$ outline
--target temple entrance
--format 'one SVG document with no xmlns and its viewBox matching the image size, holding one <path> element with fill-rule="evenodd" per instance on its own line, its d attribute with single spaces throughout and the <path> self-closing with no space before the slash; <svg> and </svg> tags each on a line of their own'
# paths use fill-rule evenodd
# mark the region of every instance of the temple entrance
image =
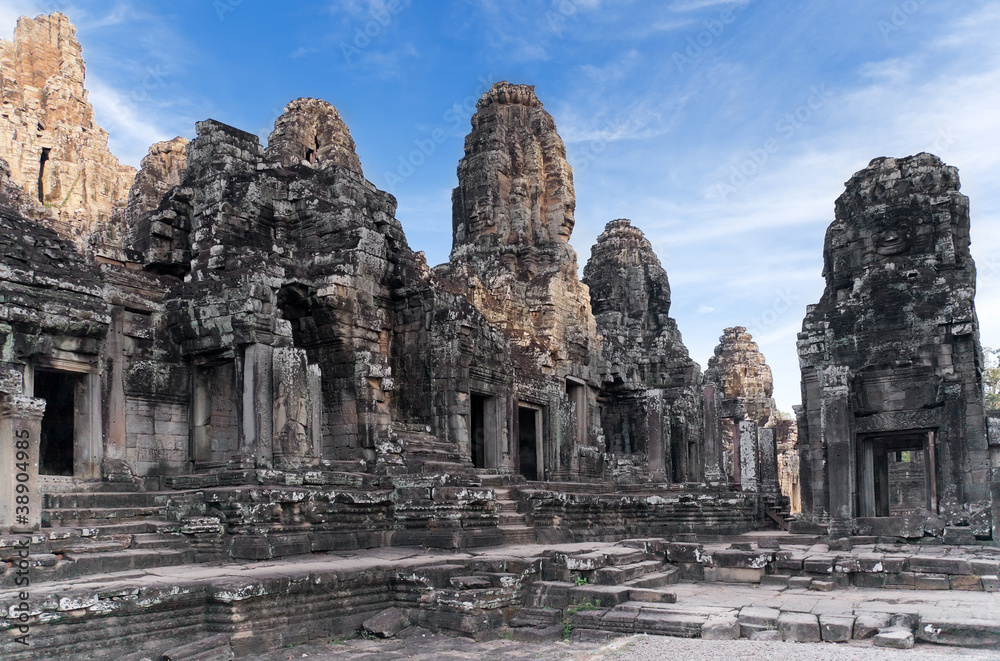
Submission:
<svg viewBox="0 0 1000 661">
<path fill-rule="evenodd" d="M 470 440 L 471 460 L 475 468 L 496 468 L 499 464 L 499 449 L 497 445 L 496 403 L 495 397 L 476 393 L 470 393 Z"/>
<path fill-rule="evenodd" d="M 518 408 L 517 430 L 518 446 L 519 473 L 529 480 L 543 480 L 544 468 L 542 457 L 542 418 L 540 409 L 521 404 Z"/>
<path fill-rule="evenodd" d="M 894 516 L 921 509 L 937 512 L 936 467 L 934 457 L 934 430 L 918 430 L 913 431 L 872 434 L 860 437 L 858 445 L 859 459 L 859 512 L 861 516 L 872 517 Z"/>
<path fill-rule="evenodd" d="M 34 396 L 46 400 L 46 405 L 44 415 L 41 423 L 39 455 L 39 474 L 46 475 L 72 476 L 74 472 L 75 418 L 75 398 L 79 376 L 75 373 L 36 370 L 34 376 Z"/>
</svg>

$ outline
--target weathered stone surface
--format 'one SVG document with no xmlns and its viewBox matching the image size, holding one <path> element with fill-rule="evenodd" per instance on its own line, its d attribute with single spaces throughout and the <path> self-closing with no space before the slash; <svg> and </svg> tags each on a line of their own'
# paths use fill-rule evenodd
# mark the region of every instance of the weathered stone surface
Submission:
<svg viewBox="0 0 1000 661">
<path fill-rule="evenodd" d="M 969 200 L 959 192 L 958 172 L 929 153 L 899 159 L 878 158 L 852 177 L 836 204 L 836 218 L 827 231 L 824 247 L 825 290 L 819 304 L 809 306 L 797 344 L 802 374 L 803 409 L 799 421 L 799 446 L 804 473 L 813 476 L 803 487 L 803 507 L 810 517 L 832 517 L 831 531 L 851 531 L 856 517 L 878 517 L 936 508 L 947 522 L 958 522 L 989 506 L 987 449 L 981 389 L 976 375 L 982 360 L 974 305 L 975 267 L 969 251 Z M 879 476 L 864 477 L 865 455 L 879 467 Z M 924 487 L 927 471 L 936 475 L 929 489 Z"/>
<path fill-rule="evenodd" d="M 816 615 L 810 613 L 786 612 L 780 614 L 777 621 L 777 628 L 785 641 L 804 642 L 819 642 L 821 638 L 820 626 Z"/>
<path fill-rule="evenodd" d="M 740 638 L 741 633 L 739 621 L 735 615 L 717 615 L 709 617 L 707 621 L 702 625 L 701 634 L 701 638 L 708 640 L 735 640 Z"/>
<path fill-rule="evenodd" d="M 363 175 L 360 161 L 356 153 L 356 148 L 348 128 L 341 118 L 336 108 L 327 102 L 319 99 L 301 98 L 288 104 L 275 124 L 274 130 L 270 135 L 265 153 L 267 159 L 289 166 L 304 164 L 319 168 L 338 165 Z"/>
<path fill-rule="evenodd" d="M 43 208 L 40 217 L 63 236 L 83 247 L 90 232 L 124 205 L 135 174 L 135 169 L 120 164 L 107 148 L 108 134 L 97 124 L 84 87 L 85 68 L 81 47 L 75 36 L 75 28 L 66 16 L 58 12 L 33 18 L 22 17 L 18 22 L 13 41 L 0 40 L 0 92 L 3 118 L 0 122 L 0 158 L 8 162 L 12 180 Z"/>
<path fill-rule="evenodd" d="M 703 463 L 697 455 L 702 443 L 703 414 L 701 405 L 700 368 L 690 357 L 675 322 L 670 316 L 670 288 L 667 275 L 644 234 L 626 218 L 609 222 L 593 247 L 584 271 L 583 282 L 590 288 L 591 304 L 602 339 L 603 376 L 611 402 L 605 409 L 602 424 L 611 443 L 609 450 L 621 465 L 646 464 L 653 478 L 677 482 L 702 480 Z"/>
<path fill-rule="evenodd" d="M 911 649 L 914 645 L 914 636 L 911 630 L 896 628 L 890 628 L 879 632 L 873 638 L 873 642 L 876 647 L 881 647 L 901 649 Z"/>
<path fill-rule="evenodd" d="M 362 625 L 363 630 L 372 635 L 382 638 L 389 638 L 394 636 L 410 625 L 410 619 L 403 610 L 393 607 L 382 611 L 373 617 L 365 620 Z"/>
<path fill-rule="evenodd" d="M 819 618 L 820 622 L 821 636 L 823 641 L 832 642 L 846 642 L 852 639 L 855 617 L 851 616 L 847 616 L 829 615 L 821 614 Z"/>
</svg>

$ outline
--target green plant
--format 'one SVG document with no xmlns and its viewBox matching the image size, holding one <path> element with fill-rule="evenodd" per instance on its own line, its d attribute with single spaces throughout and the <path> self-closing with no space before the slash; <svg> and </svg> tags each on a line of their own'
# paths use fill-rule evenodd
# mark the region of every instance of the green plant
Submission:
<svg viewBox="0 0 1000 661">
<path fill-rule="evenodd" d="M 499 637 L 500 639 L 509 640 L 514 640 L 514 635 L 509 629 L 505 629 L 500 632 Z"/>
<path fill-rule="evenodd" d="M 589 580 L 585 577 L 581 575 L 577 575 L 575 579 L 575 583 L 577 586 L 581 586 L 589 584 Z"/>
</svg>

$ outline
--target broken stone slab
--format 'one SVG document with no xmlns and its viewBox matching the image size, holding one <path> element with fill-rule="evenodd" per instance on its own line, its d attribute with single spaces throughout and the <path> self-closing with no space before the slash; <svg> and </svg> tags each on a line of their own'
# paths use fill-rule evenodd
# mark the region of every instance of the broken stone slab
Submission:
<svg viewBox="0 0 1000 661">
<path fill-rule="evenodd" d="M 783 641 L 804 642 L 821 642 L 821 635 L 819 621 L 816 615 L 810 613 L 788 612 L 783 612 L 778 616 L 777 629 L 782 635 Z"/>
<path fill-rule="evenodd" d="M 713 615 L 702 625 L 701 632 L 701 638 L 708 640 L 735 640 L 741 637 L 741 628 L 737 616 L 733 615 Z"/>
<path fill-rule="evenodd" d="M 881 630 L 888 627 L 889 615 L 884 613 L 861 613 L 854 619 L 853 634 L 854 640 L 861 640 L 871 638 Z"/>
<path fill-rule="evenodd" d="M 845 642 L 851 640 L 853 636 L 853 631 L 856 618 L 852 616 L 840 615 L 825 615 L 820 615 L 820 627 L 822 640 L 829 642 Z"/>
<path fill-rule="evenodd" d="M 880 630 L 873 638 L 874 646 L 881 647 L 900 649 L 911 649 L 914 645 L 914 636 L 912 631 L 904 628 L 891 628 Z"/>
<path fill-rule="evenodd" d="M 1000 618 L 995 615 L 993 620 L 964 618 L 948 614 L 942 617 L 926 616 L 921 617 L 920 626 L 915 629 L 914 634 L 917 640 L 938 644 L 957 646 L 996 649 L 1000 648 Z"/>
<path fill-rule="evenodd" d="M 780 614 L 779 610 L 772 608 L 756 606 L 746 606 L 739 611 L 738 618 L 741 629 L 741 635 L 748 638 L 752 632 L 777 628 L 777 622 Z"/>
<path fill-rule="evenodd" d="M 809 585 L 809 589 L 813 591 L 832 591 L 835 587 L 835 583 L 832 581 L 813 579 Z"/>
</svg>

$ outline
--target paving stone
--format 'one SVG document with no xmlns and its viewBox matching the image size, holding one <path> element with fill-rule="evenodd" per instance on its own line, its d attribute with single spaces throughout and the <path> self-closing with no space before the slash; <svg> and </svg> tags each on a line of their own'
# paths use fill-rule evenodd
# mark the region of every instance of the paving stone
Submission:
<svg viewBox="0 0 1000 661">
<path fill-rule="evenodd" d="M 950 588 L 954 590 L 979 591 L 983 590 L 982 582 L 979 576 L 973 575 L 950 575 L 949 580 Z"/>
<path fill-rule="evenodd" d="M 884 613 L 859 613 L 855 619 L 853 629 L 853 638 L 857 640 L 867 639 L 872 637 L 882 629 L 887 628 L 889 619 L 888 615 Z"/>
<path fill-rule="evenodd" d="M 855 620 L 855 616 L 833 615 L 824 615 L 819 615 L 821 635 L 823 641 L 832 642 L 845 642 L 852 639 Z"/>
<path fill-rule="evenodd" d="M 760 584 L 763 587 L 771 587 L 788 588 L 790 576 L 781 574 L 766 574 L 761 577 Z"/>
<path fill-rule="evenodd" d="M 906 629 L 894 628 L 882 630 L 873 637 L 874 646 L 881 647 L 903 649 L 911 649 L 914 645 L 914 636 L 912 631 Z"/>
<path fill-rule="evenodd" d="M 950 589 L 949 576 L 944 574 L 930 574 L 914 573 L 914 588 L 918 590 L 946 590 Z"/>
<path fill-rule="evenodd" d="M 775 629 L 770 629 L 766 630 L 760 630 L 752 631 L 748 637 L 750 640 L 761 641 L 782 641 L 783 637 L 781 632 Z"/>
<path fill-rule="evenodd" d="M 783 640 L 798 642 L 819 642 L 821 638 L 820 626 L 817 616 L 810 613 L 782 612 L 777 621 L 777 629 L 781 632 Z"/>
<path fill-rule="evenodd" d="M 809 589 L 815 591 L 832 591 L 835 587 L 835 583 L 832 581 L 813 579 L 809 585 Z"/>
<path fill-rule="evenodd" d="M 715 616 L 710 616 L 706 622 L 702 625 L 701 632 L 701 638 L 708 640 L 734 640 L 740 638 L 741 634 L 741 627 L 738 618 L 734 615 L 717 615 Z"/>
<path fill-rule="evenodd" d="M 811 584 L 813 579 L 810 577 L 802 577 L 794 576 L 789 579 L 788 583 L 788 587 L 794 589 L 808 589 Z"/>
</svg>

